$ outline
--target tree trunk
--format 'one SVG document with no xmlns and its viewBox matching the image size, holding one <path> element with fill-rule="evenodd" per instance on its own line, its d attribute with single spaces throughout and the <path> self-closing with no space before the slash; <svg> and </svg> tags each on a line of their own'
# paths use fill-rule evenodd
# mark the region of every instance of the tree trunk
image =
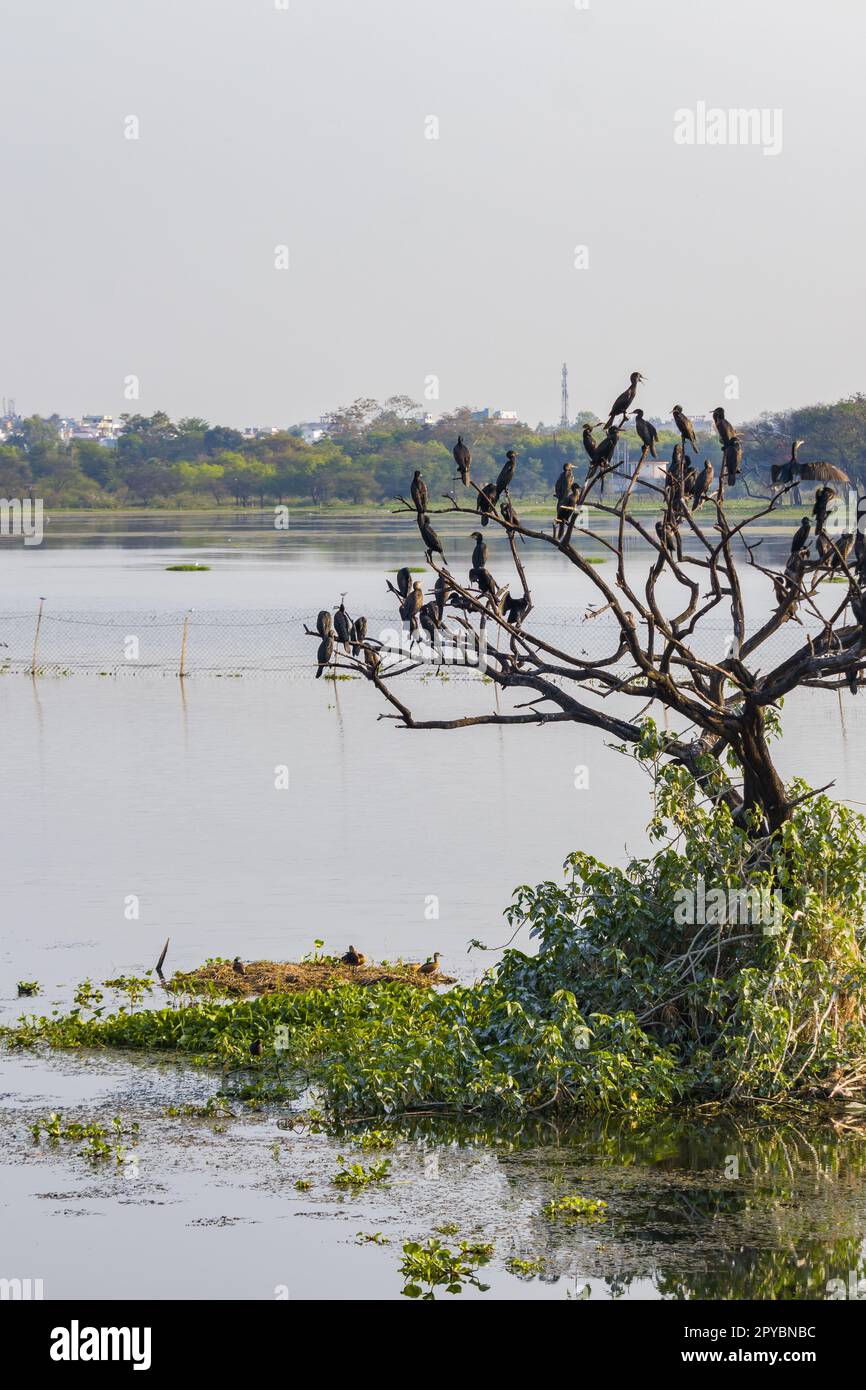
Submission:
<svg viewBox="0 0 866 1390">
<path fill-rule="evenodd" d="M 782 780 L 773 762 L 765 736 L 761 708 L 745 711 L 739 749 L 743 770 L 743 784 L 744 804 L 747 810 L 759 807 L 770 831 L 775 831 L 790 818 L 791 810 Z"/>
</svg>

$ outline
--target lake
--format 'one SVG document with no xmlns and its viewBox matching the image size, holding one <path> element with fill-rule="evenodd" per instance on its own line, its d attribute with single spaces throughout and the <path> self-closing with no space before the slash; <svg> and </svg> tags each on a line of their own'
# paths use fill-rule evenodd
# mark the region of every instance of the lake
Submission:
<svg viewBox="0 0 866 1390">
<path fill-rule="evenodd" d="M 21 1013 L 16 981 L 40 980 L 35 1008 L 69 1007 L 76 983 L 150 968 L 169 936 L 168 968 L 190 968 L 212 955 L 296 959 L 321 939 L 329 952 L 354 944 L 376 959 L 414 958 L 441 950 L 448 973 L 469 981 L 497 957 L 467 948 L 473 938 L 501 947 L 509 933 L 501 915 L 516 884 L 558 877 L 565 854 L 578 847 L 617 863 L 647 848 L 648 779 L 593 731 L 563 726 L 411 733 L 377 717 L 383 706 L 365 682 L 316 681 L 300 623 L 345 597 L 350 613 L 394 614 L 384 581 L 399 565 L 424 563 L 414 526 L 401 517 L 328 518 L 294 513 L 286 533 L 251 509 L 213 516 L 52 516 L 43 546 L 0 545 L 3 619 L 12 633 L 30 633 L 37 609 L 100 620 L 113 643 L 138 619 L 169 617 L 173 642 L 191 607 L 190 677 L 181 682 L 166 669 L 99 676 L 94 668 L 35 679 L 11 669 L 0 682 L 5 751 L 2 803 L 6 863 L 0 999 L 4 1022 Z M 43 1277 L 47 1296 L 271 1298 L 280 1285 L 292 1296 L 398 1297 L 400 1243 L 456 1222 L 463 1237 L 495 1241 L 487 1298 L 823 1296 L 822 1281 L 857 1267 L 866 1223 L 862 1136 L 857 1127 L 691 1125 L 676 1119 L 491 1136 L 429 1124 L 401 1131 L 388 1190 L 346 1198 L 329 1184 L 339 1142 L 282 1128 L 278 1113 L 224 1123 L 160 1118 L 169 1101 L 207 1099 L 217 1079 L 161 1060 L 1 1054 L 3 1277 Z M 787 701 L 780 765 L 860 807 L 866 801 L 865 700 L 806 691 Z M 26 1125 L 55 1108 L 71 1114 L 137 1114 L 142 1130 L 137 1174 L 106 1173 L 30 1139 Z M 538 612 L 565 641 L 601 640 L 582 614 L 598 596 L 557 554 L 528 559 Z M 491 686 L 455 673 L 450 680 L 406 678 L 400 695 L 420 711 L 451 716 L 495 708 Z M 602 1231 L 550 1231 L 537 1213 L 559 1183 L 575 1178 L 612 1213 Z M 270 614 L 277 627 L 260 640 L 292 655 L 283 673 L 255 670 L 255 640 L 240 662 L 235 636 L 252 614 Z M 447 551 L 468 556 L 466 519 L 440 527 Z M 491 535 L 490 569 L 504 583 L 513 571 L 506 546 Z M 754 615 L 767 610 L 765 581 L 751 570 L 745 584 Z M 519 1276 L 504 1268 L 508 1257 L 543 1258 L 545 1272 Z M 165 567 L 190 560 L 211 566 L 198 574 L 169 572 Z M 381 1232 L 392 1243 L 355 1245 L 356 1231 Z M 740 1155 L 738 1180 L 724 1176 L 729 1155 Z M 766 552 L 781 556 L 786 539 L 769 537 Z M 204 625 L 218 659 L 208 667 Z M 725 644 L 724 614 L 710 640 Z M 107 644 L 112 673 L 123 662 Z"/>
</svg>

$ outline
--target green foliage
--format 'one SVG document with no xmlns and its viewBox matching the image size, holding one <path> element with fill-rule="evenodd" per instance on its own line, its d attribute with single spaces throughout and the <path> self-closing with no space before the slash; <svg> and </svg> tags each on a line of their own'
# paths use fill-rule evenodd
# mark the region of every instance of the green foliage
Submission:
<svg viewBox="0 0 866 1390">
<path fill-rule="evenodd" d="M 52 1112 L 44 1121 L 32 1123 L 29 1127 L 34 1143 L 41 1143 L 43 1136 L 51 1144 L 58 1145 L 62 1142 L 85 1144 L 79 1151 L 80 1155 L 98 1163 L 113 1156 L 118 1167 L 126 1161 L 127 1151 L 119 1142 L 125 1136 L 137 1142 L 139 1131 L 139 1123 L 133 1122 L 127 1126 L 121 1116 L 115 1116 L 108 1128 L 96 1121 L 84 1122 L 64 1122 L 60 1112 Z"/>
<path fill-rule="evenodd" d="M 395 1141 L 394 1137 L 383 1130 L 368 1130 L 359 1136 L 356 1142 L 361 1151 L 373 1151 L 393 1148 Z"/>
<path fill-rule="evenodd" d="M 450 1294 L 459 1294 L 465 1286 L 470 1285 L 484 1292 L 490 1287 L 478 1279 L 477 1270 L 490 1262 L 494 1246 L 461 1242 L 456 1252 L 434 1237 L 423 1243 L 407 1242 L 403 1244 L 403 1259 L 400 1265 L 400 1272 L 407 1281 L 402 1291 L 403 1295 L 413 1299 L 434 1300 L 436 1289 L 443 1289 Z"/>
<path fill-rule="evenodd" d="M 37 996 L 41 991 L 41 987 L 38 981 L 22 981 L 17 981 L 17 993 L 18 997 Z"/>
<path fill-rule="evenodd" d="M 506 1269 L 521 1279 L 529 1279 L 541 1272 L 545 1269 L 544 1261 L 540 1259 L 524 1259 L 517 1257 L 512 1257 L 506 1263 Z"/>
<path fill-rule="evenodd" d="M 587 1198 L 579 1194 L 567 1194 L 561 1197 L 549 1200 L 542 1209 L 542 1214 L 549 1219 L 567 1218 L 572 1219 L 578 1218 L 599 1221 L 606 1220 L 607 1203 L 603 1200 Z"/>
<path fill-rule="evenodd" d="M 566 461 L 582 472 L 586 464 L 579 423 L 564 431 L 472 417 L 466 408 L 427 424 L 418 405 L 403 398 L 396 409 L 393 398 L 383 403 L 362 399 L 330 415 L 325 436 L 308 445 L 296 429 L 247 438 L 236 430 L 193 418 L 172 421 L 164 412 L 130 416 L 114 447 L 92 440 L 60 441 L 57 418 L 30 417 L 0 449 L 0 495 L 21 496 L 34 487 L 49 505 L 69 507 L 264 505 L 290 500 L 319 505 L 377 505 L 405 492 L 415 467 L 421 469 L 434 499 L 454 487 L 453 444 L 459 432 L 472 442 L 472 474 L 480 483 L 496 478 L 506 447 L 516 448 L 521 463 L 511 489 L 516 499 L 550 499 L 551 487 Z M 866 479 L 866 396 L 859 395 L 833 404 L 807 407 L 741 424 L 746 470 L 766 483 L 770 465 L 787 459 L 792 437 L 805 438 L 809 458 L 827 458 L 843 467 L 855 483 Z M 674 437 L 670 430 L 660 431 L 660 455 L 669 456 Z M 716 439 L 699 438 L 700 452 L 718 457 Z"/>
<path fill-rule="evenodd" d="M 390 1175 L 390 1160 L 386 1159 L 370 1165 L 366 1170 L 361 1163 L 356 1162 L 348 1164 L 342 1155 L 337 1155 L 337 1161 L 341 1165 L 337 1174 L 332 1177 L 332 1183 L 341 1187 L 359 1190 L 371 1184 L 386 1181 Z"/>
</svg>

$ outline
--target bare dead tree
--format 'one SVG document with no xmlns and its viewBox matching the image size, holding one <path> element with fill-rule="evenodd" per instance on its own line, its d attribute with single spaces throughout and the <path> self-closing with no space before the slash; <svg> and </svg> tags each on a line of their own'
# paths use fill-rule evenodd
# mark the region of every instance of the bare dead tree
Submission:
<svg viewBox="0 0 866 1390">
<path fill-rule="evenodd" d="M 409 647 L 370 639 L 338 665 L 363 672 L 391 708 L 381 715 L 412 731 L 569 722 L 590 726 L 628 745 L 642 741 L 648 711 L 667 711 L 679 730 L 666 736 L 663 755 L 688 769 L 712 796 L 755 825 L 756 836 L 774 832 L 789 818 L 799 798 L 790 798 L 768 747 L 769 715 L 789 693 L 801 687 L 856 691 L 866 666 L 866 561 L 862 539 L 834 541 L 819 527 L 817 556 L 808 544 L 792 551 L 783 569 L 763 565 L 755 530 L 797 484 L 795 480 L 775 489 L 756 511 L 737 521 L 726 514 L 724 465 L 714 492 L 694 508 L 680 452 L 662 484 L 643 478 L 639 464 L 616 502 L 603 501 L 604 478 L 613 466 L 590 467 L 583 485 L 573 485 L 571 513 L 564 522 L 562 504 L 550 531 L 520 523 L 506 491 L 495 505 L 483 496 L 481 510 L 507 537 L 524 596 L 517 607 L 486 571 L 472 570 L 466 583 L 427 553 L 440 589 L 427 623 L 427 636 L 411 633 Z M 586 624 L 606 611 L 615 625 L 609 653 L 595 660 L 531 631 L 532 595 L 520 549 L 524 543 L 552 547 L 570 563 L 600 602 L 585 613 Z M 529 691 L 533 699 L 483 713 L 453 718 L 419 717 L 397 692 L 402 675 L 442 662 L 445 642 L 452 664 L 479 665 L 503 697 Z M 755 625 L 748 622 L 738 564 L 760 572 L 774 587 L 770 613 Z M 702 627 L 713 613 L 730 615 L 729 649 L 715 661 L 697 650 Z M 783 661 L 762 667 L 771 638 L 791 622 L 803 628 L 796 650 Z M 635 536 L 648 553 L 640 585 L 626 569 L 626 542 Z M 615 564 L 613 579 L 606 579 L 585 552 L 584 540 L 604 549 Z M 818 602 L 820 586 L 831 576 L 846 583 L 830 612 Z M 465 513 L 477 522 L 478 510 L 447 493 L 438 514 Z M 638 492 L 658 502 L 657 514 L 634 507 Z M 605 530 L 589 527 L 589 504 L 596 516 L 611 523 Z M 416 512 L 413 503 L 400 497 L 397 511 Z"/>
</svg>

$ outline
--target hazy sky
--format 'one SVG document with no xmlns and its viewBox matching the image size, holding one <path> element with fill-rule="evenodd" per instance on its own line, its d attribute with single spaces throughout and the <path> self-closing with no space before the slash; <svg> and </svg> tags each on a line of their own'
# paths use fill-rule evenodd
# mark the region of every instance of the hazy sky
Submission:
<svg viewBox="0 0 866 1390">
<path fill-rule="evenodd" d="M 572 408 L 606 409 L 634 368 L 647 376 L 641 399 L 649 411 L 665 413 L 676 400 L 696 415 L 721 402 L 726 376 L 739 377 L 740 399 L 727 405 L 731 418 L 848 394 L 866 387 L 861 318 L 866 280 L 863 61 L 866 9 L 843 0 L 588 0 L 587 10 L 564 0 L 1 0 L 3 68 L 0 98 L 3 281 L 0 390 L 26 412 L 165 411 L 239 425 L 302 421 L 361 395 L 408 394 L 436 413 L 465 403 L 517 410 L 529 422 L 558 419 L 560 362 L 569 363 Z M 772 158 L 758 146 L 676 145 L 673 112 L 707 106 L 782 109 L 782 151 Z M 139 378 L 140 400 L 124 399 L 124 381 Z M 289 270 L 274 268 L 279 245 L 289 246 Z M 574 269 L 577 245 L 588 247 L 589 268 Z M 129 115 L 141 124 L 137 141 L 124 138 Z M 425 398 L 425 381 L 436 376 L 440 398 Z M 430 115 L 439 119 L 439 139 L 426 139 Z"/>
</svg>

